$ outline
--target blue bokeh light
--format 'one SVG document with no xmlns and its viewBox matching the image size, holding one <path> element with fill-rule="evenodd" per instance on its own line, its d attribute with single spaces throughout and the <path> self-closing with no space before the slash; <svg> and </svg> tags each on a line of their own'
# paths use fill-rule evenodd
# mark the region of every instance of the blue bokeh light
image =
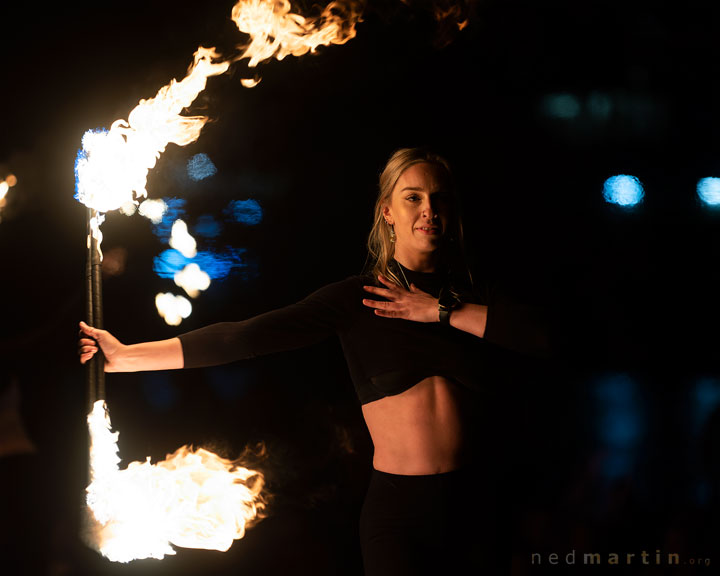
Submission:
<svg viewBox="0 0 720 576">
<path fill-rule="evenodd" d="M 160 278 L 174 278 L 175 274 L 183 269 L 190 263 L 195 263 L 214 280 L 227 277 L 233 270 L 247 268 L 248 262 L 245 257 L 246 249 L 229 248 L 222 252 L 201 251 L 194 258 L 188 258 L 175 249 L 167 249 L 153 259 L 153 270 Z"/>
<path fill-rule="evenodd" d="M 710 417 L 720 406 L 720 380 L 708 377 L 699 379 L 695 384 L 693 390 L 692 433 L 700 436 Z"/>
<path fill-rule="evenodd" d="M 233 270 L 247 267 L 247 262 L 245 257 L 246 251 L 244 248 L 227 248 L 222 252 L 216 252 L 206 251 L 200 252 L 191 260 L 194 262 L 213 279 L 219 279 L 227 277 Z"/>
<path fill-rule="evenodd" d="M 209 157 L 203 153 L 199 153 L 190 158 L 187 163 L 187 173 L 190 179 L 197 181 L 203 180 L 213 176 L 217 173 L 217 168 Z"/>
<path fill-rule="evenodd" d="M 608 203 L 615 204 L 622 207 L 632 207 L 642 202 L 645 194 L 644 189 L 639 179 L 634 176 L 621 174 L 608 178 L 605 182 L 603 188 L 603 197 Z"/>
<path fill-rule="evenodd" d="M 185 210 L 186 200 L 181 198 L 162 198 L 167 207 L 164 213 L 161 221 L 157 224 L 153 225 L 153 231 L 161 240 L 167 240 L 170 238 L 173 224 L 185 214 Z"/>
<path fill-rule="evenodd" d="M 153 270 L 160 278 L 174 278 L 175 274 L 183 269 L 191 261 L 176 249 L 168 249 L 153 258 Z"/>
<path fill-rule="evenodd" d="M 568 93 L 558 93 L 554 94 L 549 94 L 544 97 L 542 103 L 542 109 L 544 114 L 551 118 L 566 120 L 577 118 L 580 114 L 581 110 L 581 103 L 575 95 Z"/>
<path fill-rule="evenodd" d="M 602 475 L 609 480 L 625 477 L 633 472 L 639 450 L 645 434 L 645 419 L 638 385 L 628 374 L 614 373 L 603 376 L 594 382 L 592 391 L 594 410 L 595 435 L 603 454 L 602 467 Z"/>
<path fill-rule="evenodd" d="M 263 211 L 259 203 L 252 198 L 247 200 L 237 200 L 233 201 L 226 207 L 224 211 L 231 220 L 247 225 L 257 225 L 262 221 L 263 215 Z"/>
<path fill-rule="evenodd" d="M 593 118 L 597 120 L 606 120 L 611 116 L 613 109 L 613 103 L 611 99 L 607 94 L 600 92 L 592 92 L 588 97 L 586 102 L 587 108 Z"/>
<path fill-rule="evenodd" d="M 202 237 L 211 239 L 216 238 L 220 235 L 222 227 L 211 215 L 202 215 L 197 220 L 193 228 L 195 234 Z"/>
<path fill-rule="evenodd" d="M 720 207 L 720 178 L 714 177 L 706 177 L 698 181 L 697 188 L 697 194 L 699 198 L 704 204 L 714 207 Z"/>
</svg>

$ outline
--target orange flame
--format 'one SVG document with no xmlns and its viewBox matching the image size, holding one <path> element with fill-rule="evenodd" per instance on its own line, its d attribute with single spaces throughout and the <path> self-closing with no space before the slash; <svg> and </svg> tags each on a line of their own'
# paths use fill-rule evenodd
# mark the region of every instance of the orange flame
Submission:
<svg viewBox="0 0 720 576">
<path fill-rule="evenodd" d="M 355 24 L 360 21 L 361 12 L 353 7 L 350 3 L 332 2 L 323 10 L 320 16 L 313 18 L 307 18 L 291 12 L 292 7 L 289 0 L 239 0 L 233 8 L 231 17 L 240 31 L 250 35 L 251 39 L 238 59 L 249 58 L 248 67 L 254 67 L 259 63 L 274 57 L 279 61 L 289 55 L 300 56 L 316 50 L 319 45 L 344 44 L 356 35 Z"/>
<path fill-rule="evenodd" d="M 83 147 L 76 163 L 77 200 L 100 213 L 118 209 L 147 195 L 146 185 L 148 173 L 169 143 L 184 146 L 197 140 L 208 118 L 204 116 L 185 116 L 181 114 L 205 88 L 208 77 L 225 73 L 232 63 L 228 60 L 221 60 L 214 48 L 199 47 L 185 78 L 179 82 L 174 80 L 160 89 L 154 98 L 140 101 L 125 120 L 116 120 L 108 131 L 87 131 L 83 138 Z M 332 2 L 316 18 L 307 18 L 291 12 L 290 0 L 241 0 L 233 7 L 232 18 L 238 28 L 252 38 L 237 60 L 249 58 L 248 66 L 252 67 L 275 56 L 279 61 L 288 55 L 298 56 L 315 51 L 319 45 L 343 44 L 356 35 L 355 26 L 362 14 L 349 3 Z M 241 80 L 244 86 L 251 87 L 259 83 L 259 77 Z"/>
<path fill-rule="evenodd" d="M 243 537 L 247 528 L 260 518 L 266 503 L 262 493 L 264 479 L 261 473 L 248 469 L 204 449 L 193 450 L 187 446 L 182 447 L 162 461 L 152 465 L 149 458 L 144 462 L 131 462 L 126 469 L 120 470 L 117 442 L 119 432 L 112 432 L 109 415 L 103 400 L 98 400 L 88 418 L 91 441 L 91 483 L 87 488 L 87 502 L 94 519 L 92 544 L 111 561 L 124 562 L 144 558 L 162 558 L 176 553 L 172 546 L 226 551 L 235 540 Z"/>
</svg>

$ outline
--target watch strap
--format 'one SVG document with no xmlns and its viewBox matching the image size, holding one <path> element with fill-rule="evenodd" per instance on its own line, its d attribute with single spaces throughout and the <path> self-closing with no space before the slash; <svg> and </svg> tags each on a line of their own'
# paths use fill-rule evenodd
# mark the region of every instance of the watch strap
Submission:
<svg viewBox="0 0 720 576">
<path fill-rule="evenodd" d="M 441 324 L 450 325 L 450 317 L 452 310 L 440 306 L 439 309 L 439 321 Z"/>
</svg>

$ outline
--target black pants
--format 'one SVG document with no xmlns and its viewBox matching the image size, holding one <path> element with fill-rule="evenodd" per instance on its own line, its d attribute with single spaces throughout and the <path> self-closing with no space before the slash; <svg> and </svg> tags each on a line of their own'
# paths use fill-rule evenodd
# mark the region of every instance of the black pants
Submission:
<svg viewBox="0 0 720 576">
<path fill-rule="evenodd" d="M 488 482 L 478 480 L 479 476 L 471 471 L 455 471 L 436 475 L 408 476 L 390 474 L 373 470 L 360 519 L 360 534 L 365 576 L 406 576 L 468 574 L 503 574 L 507 572 L 498 543 L 492 494 L 488 494 Z"/>
</svg>

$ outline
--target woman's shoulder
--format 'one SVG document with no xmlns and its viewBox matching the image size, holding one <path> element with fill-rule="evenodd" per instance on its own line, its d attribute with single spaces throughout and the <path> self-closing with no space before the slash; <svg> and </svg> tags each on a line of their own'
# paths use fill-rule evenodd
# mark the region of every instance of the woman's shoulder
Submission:
<svg viewBox="0 0 720 576">
<path fill-rule="evenodd" d="M 372 282 L 372 278 L 366 275 L 360 274 L 352 274 L 341 279 L 330 282 L 320 287 L 308 296 L 308 298 L 335 301 L 342 300 L 353 296 L 362 291 L 362 287 Z"/>
</svg>

